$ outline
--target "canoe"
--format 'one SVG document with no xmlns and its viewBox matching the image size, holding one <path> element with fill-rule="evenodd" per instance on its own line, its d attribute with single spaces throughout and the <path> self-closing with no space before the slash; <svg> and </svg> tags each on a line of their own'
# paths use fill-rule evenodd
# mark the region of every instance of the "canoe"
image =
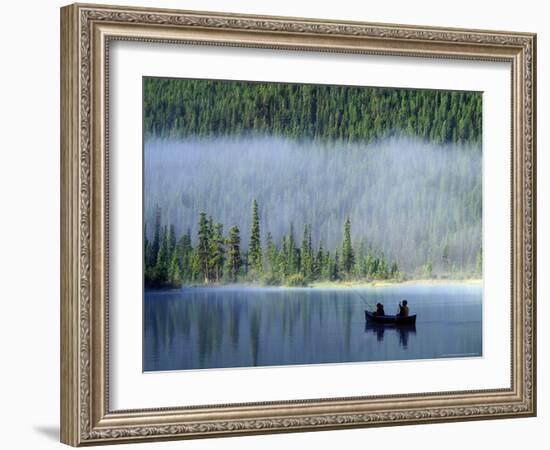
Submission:
<svg viewBox="0 0 550 450">
<path fill-rule="evenodd" d="M 403 317 L 396 315 L 391 315 L 377 316 L 372 312 L 365 310 L 365 320 L 382 324 L 405 325 L 414 325 L 416 322 L 416 314 L 405 317 Z"/>
</svg>

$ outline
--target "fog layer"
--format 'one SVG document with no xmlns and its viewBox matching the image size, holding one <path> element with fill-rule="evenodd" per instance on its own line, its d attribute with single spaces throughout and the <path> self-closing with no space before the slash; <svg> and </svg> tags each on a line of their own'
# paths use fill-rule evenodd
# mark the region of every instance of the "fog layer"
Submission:
<svg viewBox="0 0 550 450">
<path fill-rule="evenodd" d="M 153 228 L 155 205 L 162 207 L 162 223 L 174 223 L 178 236 L 189 229 L 196 240 L 199 213 L 203 211 L 225 226 L 225 233 L 234 223 L 241 231 L 244 250 L 248 245 L 252 202 L 255 197 L 259 205 L 262 239 L 271 231 L 277 245 L 281 236 L 288 233 L 290 223 L 294 223 L 295 237 L 299 243 L 304 224 L 312 224 L 313 243 L 316 247 L 321 239 L 328 249 L 341 248 L 344 221 L 347 216 L 351 217 L 353 247 L 363 242 L 385 252 L 387 258 L 397 261 L 401 269 L 411 271 L 431 260 L 435 270 L 445 262 L 445 253 L 458 270 L 465 271 L 474 267 L 481 243 L 482 191 L 482 156 L 479 148 L 450 145 L 435 145 L 416 140 L 395 138 L 368 145 L 337 143 L 324 143 L 271 138 L 198 138 L 181 141 L 152 139 L 146 140 L 144 148 L 144 220 L 149 231 Z"/>
</svg>

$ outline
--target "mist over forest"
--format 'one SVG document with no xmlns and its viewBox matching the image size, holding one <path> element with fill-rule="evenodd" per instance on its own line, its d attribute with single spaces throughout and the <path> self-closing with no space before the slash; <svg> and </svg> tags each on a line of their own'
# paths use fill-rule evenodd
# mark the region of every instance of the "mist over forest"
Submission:
<svg viewBox="0 0 550 450">
<path fill-rule="evenodd" d="M 247 249 L 252 217 L 251 210 L 253 200 L 257 199 L 263 245 L 269 231 L 276 245 L 292 224 L 299 237 L 305 224 L 310 224 L 312 242 L 315 249 L 321 240 L 325 248 L 332 250 L 341 249 L 345 219 L 350 217 L 353 246 L 371 247 L 384 253 L 388 259 L 398 263 L 400 270 L 411 272 L 430 261 L 435 271 L 447 270 L 450 264 L 459 272 L 472 271 L 481 248 L 482 190 L 482 156 L 480 144 L 441 143 L 437 144 L 413 137 L 392 137 L 367 143 L 275 137 L 240 136 L 228 137 L 189 136 L 184 139 L 148 137 L 144 145 L 144 218 L 149 237 L 154 226 L 156 205 L 160 206 L 162 223 L 174 225 L 178 237 L 190 229 L 193 242 L 197 239 L 199 215 L 204 212 L 216 222 L 224 224 L 224 232 L 236 224 L 241 231 L 242 248 Z"/>
</svg>

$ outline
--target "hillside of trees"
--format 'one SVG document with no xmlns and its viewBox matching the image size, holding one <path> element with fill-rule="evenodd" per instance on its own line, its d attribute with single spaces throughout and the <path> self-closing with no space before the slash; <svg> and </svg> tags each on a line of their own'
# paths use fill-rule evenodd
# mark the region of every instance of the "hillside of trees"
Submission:
<svg viewBox="0 0 550 450">
<path fill-rule="evenodd" d="M 151 78 L 143 79 L 144 133 L 144 203 L 146 283 L 149 287 L 238 280 L 278 284 L 299 284 L 317 280 L 370 279 L 399 276 L 479 276 L 481 268 L 482 224 L 482 93 L 466 92 L 253 82 Z M 343 263 L 345 224 L 354 225 L 348 248 L 354 256 L 353 267 Z M 252 232 L 254 219 L 249 206 L 257 200 L 258 234 Z M 223 262 L 206 263 L 212 245 Z M 241 264 L 225 267 L 233 250 Z M 228 243 L 238 240 L 238 252 Z M 261 271 L 256 261 L 260 254 L 262 263 Z M 281 260 L 290 266 L 281 268 Z"/>
<path fill-rule="evenodd" d="M 404 278 L 396 262 L 387 261 L 383 252 L 379 253 L 372 248 L 353 245 L 350 218 L 344 221 L 341 247 L 333 252 L 326 249 L 321 241 L 316 249 L 313 245 L 311 225 L 305 224 L 299 241 L 292 224 L 287 233 L 277 243 L 270 232 L 266 232 L 265 243 L 261 239 L 261 227 L 257 201 L 253 200 L 248 249 L 241 246 L 241 232 L 235 224 L 224 234 L 224 224 L 216 222 L 204 212 L 200 213 L 197 238 L 194 246 L 190 230 L 177 239 L 174 225 L 162 225 L 160 207 L 156 208 L 155 221 L 152 240 L 148 240 L 146 232 L 144 241 L 145 267 L 144 281 L 146 288 L 177 288 L 184 284 L 213 284 L 242 282 L 276 286 L 305 286 L 309 283 L 319 281 L 361 280 L 366 281 Z M 422 269 L 421 276 L 430 277 L 433 270 L 429 261 Z"/>
<path fill-rule="evenodd" d="M 482 93 L 471 92 L 304 84 L 209 80 L 156 78 L 147 77 L 143 79 L 144 131 L 146 137 L 164 137 L 179 138 L 191 136 L 272 136 L 305 139 L 333 139 L 364 143 L 392 136 L 407 136 L 420 138 L 433 143 L 480 144 L 482 131 Z"/>
</svg>

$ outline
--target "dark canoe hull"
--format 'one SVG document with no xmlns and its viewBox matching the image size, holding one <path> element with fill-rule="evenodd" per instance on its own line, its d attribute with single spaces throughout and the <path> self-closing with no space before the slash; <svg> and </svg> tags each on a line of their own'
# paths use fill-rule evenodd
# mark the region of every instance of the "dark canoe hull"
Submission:
<svg viewBox="0 0 550 450">
<path fill-rule="evenodd" d="M 369 311 L 365 311 L 365 320 L 381 324 L 404 325 L 414 325 L 416 322 L 416 315 L 412 315 L 405 317 L 401 317 L 396 315 L 390 316 L 392 315 L 377 316 L 373 313 Z"/>
</svg>

